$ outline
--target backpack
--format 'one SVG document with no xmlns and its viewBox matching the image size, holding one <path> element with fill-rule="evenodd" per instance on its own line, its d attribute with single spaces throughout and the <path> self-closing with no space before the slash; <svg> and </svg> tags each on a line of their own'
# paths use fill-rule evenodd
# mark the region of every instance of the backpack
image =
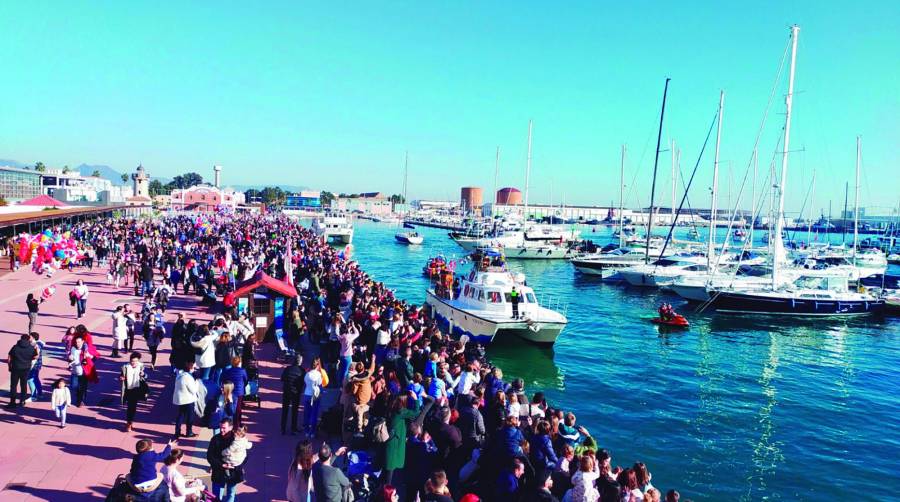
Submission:
<svg viewBox="0 0 900 502">
<path fill-rule="evenodd" d="M 371 429 L 371 433 L 370 433 L 372 442 L 377 443 L 384 443 L 388 441 L 390 437 L 390 435 L 386 419 L 382 417 L 378 417 L 370 419 Z"/>
</svg>

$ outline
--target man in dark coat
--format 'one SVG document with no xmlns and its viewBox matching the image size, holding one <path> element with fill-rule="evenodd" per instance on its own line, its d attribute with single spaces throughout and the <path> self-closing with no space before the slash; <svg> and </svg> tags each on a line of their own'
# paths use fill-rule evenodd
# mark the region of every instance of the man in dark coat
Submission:
<svg viewBox="0 0 900 502">
<path fill-rule="evenodd" d="M 223 418 L 220 424 L 220 433 L 210 439 L 206 460 L 210 463 L 213 492 L 220 500 L 233 500 L 239 483 L 243 481 L 243 470 L 242 465 L 231 465 L 224 462 L 223 451 L 234 441 L 233 424 L 231 418 Z"/>
<path fill-rule="evenodd" d="M 474 396 L 467 394 L 459 397 L 459 402 L 458 406 L 459 416 L 455 424 L 459 428 L 463 442 L 463 446 L 466 451 L 466 456 L 471 453 L 472 449 L 482 446 L 485 435 L 485 426 L 483 417 L 480 411 L 474 404 Z"/>
<path fill-rule="evenodd" d="M 283 435 L 287 433 L 287 422 L 289 410 L 291 414 L 291 434 L 294 435 L 298 433 L 297 424 L 297 417 L 300 400 L 304 387 L 305 370 L 302 367 L 302 355 L 297 354 L 291 364 L 285 368 L 281 376 L 281 380 L 283 385 L 281 419 L 281 432 Z"/>
<path fill-rule="evenodd" d="M 24 406 L 27 393 L 27 379 L 32 363 L 38 356 L 38 352 L 28 334 L 23 334 L 18 341 L 10 350 L 8 354 L 8 367 L 11 374 L 10 379 L 10 402 L 7 408 L 15 408 L 17 397 L 16 387 L 19 386 L 21 391 L 20 402 Z"/>
</svg>

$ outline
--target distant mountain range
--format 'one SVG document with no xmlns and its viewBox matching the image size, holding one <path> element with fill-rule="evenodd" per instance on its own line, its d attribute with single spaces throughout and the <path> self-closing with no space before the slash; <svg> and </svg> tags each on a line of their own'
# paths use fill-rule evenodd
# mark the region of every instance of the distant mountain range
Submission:
<svg viewBox="0 0 900 502">
<path fill-rule="evenodd" d="M 91 165 L 83 163 L 74 169 L 83 176 L 91 176 L 95 171 L 99 171 L 100 177 L 108 179 L 115 185 L 129 185 L 132 183 L 130 179 L 124 183 L 121 179 L 122 173 L 106 165 Z M 23 169 L 28 169 L 32 168 L 33 164 L 27 164 L 14 160 L 4 159 L 0 159 L 0 166 L 6 166 Z M 225 186 L 233 188 L 238 191 L 246 191 L 250 189 L 261 190 L 267 186 L 274 186 L 270 185 L 253 184 L 251 185 L 235 185 L 226 183 Z M 306 186 L 288 185 L 278 184 L 274 185 L 289 193 L 294 193 L 310 189 Z M 159 177 L 151 177 L 151 180 L 157 180 L 164 184 L 170 183 L 172 179 Z M 208 179 L 204 175 L 204 182 L 213 182 L 211 175 Z"/>
</svg>

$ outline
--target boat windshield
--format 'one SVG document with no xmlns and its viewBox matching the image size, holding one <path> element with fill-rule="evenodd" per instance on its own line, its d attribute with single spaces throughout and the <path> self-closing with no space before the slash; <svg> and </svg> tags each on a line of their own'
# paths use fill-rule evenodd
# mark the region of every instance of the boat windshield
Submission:
<svg viewBox="0 0 900 502">
<path fill-rule="evenodd" d="M 797 288 L 805 289 L 828 290 L 833 291 L 847 291 L 847 277 L 826 277 L 802 276 L 795 281 L 794 284 Z"/>
</svg>

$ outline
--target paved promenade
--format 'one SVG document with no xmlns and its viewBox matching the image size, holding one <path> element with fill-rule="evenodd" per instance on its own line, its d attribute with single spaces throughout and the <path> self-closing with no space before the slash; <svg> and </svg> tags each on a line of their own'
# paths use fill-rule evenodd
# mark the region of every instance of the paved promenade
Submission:
<svg viewBox="0 0 900 502">
<path fill-rule="evenodd" d="M 133 284 L 116 288 L 106 283 L 105 269 L 78 269 L 73 273 L 60 271 L 50 280 L 24 269 L 0 277 L 0 347 L 4 356 L 27 327 L 25 299 L 29 292 L 38 296 L 45 285 L 56 284 L 57 294 L 42 305 L 36 330 L 46 345 L 41 376 L 45 394 L 42 400 L 15 411 L 0 408 L 0 501 L 68 501 L 97 500 L 105 497 L 117 475 L 128 472 L 136 441 L 143 438 L 152 439 L 158 451 L 174 434 L 175 407 L 171 404 L 171 369 L 169 365 L 169 337 L 161 344 L 155 372 L 149 370 L 149 353 L 139 333 L 134 347 L 143 354 L 152 390 L 150 398 L 139 406 L 133 432 L 124 433 L 124 409 L 120 406 L 118 373 L 127 358 L 111 359 L 111 315 L 115 307 L 127 303 L 139 311 L 140 301 L 133 294 Z M 246 466 L 246 482 L 240 485 L 238 500 L 283 500 L 287 468 L 298 437 L 280 436 L 280 364 L 275 363 L 271 345 L 263 345 L 259 352 L 261 408 L 250 402 L 245 408 L 245 418 L 254 444 Z M 100 382 L 89 389 L 86 406 L 69 408 L 68 426 L 61 430 L 49 404 L 50 385 L 59 377 L 68 377 L 61 339 L 67 328 L 80 322 L 87 326 L 102 357 L 98 363 Z M 188 455 L 182 470 L 192 476 L 208 475 L 205 453 L 211 430 L 197 426 L 198 438 L 180 440 L 179 445 Z M 199 306 L 196 297 L 175 295 L 165 316 L 169 333 L 177 312 L 184 312 L 187 319 L 210 320 L 212 313 Z M 75 320 L 75 309 L 69 305 L 68 294 L 77 279 L 83 279 L 90 289 L 87 316 L 80 321 Z M 0 402 L 7 405 L 10 375 L 5 365 L 0 372 Z"/>
</svg>

